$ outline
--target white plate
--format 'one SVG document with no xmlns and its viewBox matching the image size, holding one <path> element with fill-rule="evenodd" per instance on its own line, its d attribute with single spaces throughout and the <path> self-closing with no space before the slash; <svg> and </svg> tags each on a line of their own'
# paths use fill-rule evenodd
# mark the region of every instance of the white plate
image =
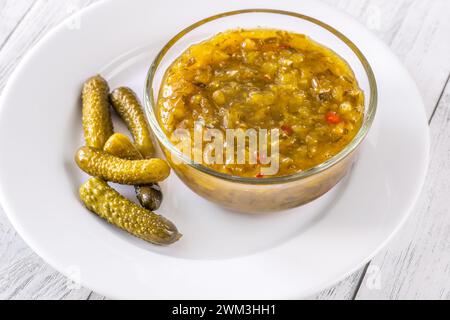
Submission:
<svg viewBox="0 0 450 320">
<path fill-rule="evenodd" d="M 315 1 L 210 1 L 135 0 L 131 1 L 104 1 L 89 8 L 52 31 L 26 56 L 11 78 L 1 99 L 0 123 L 0 199 L 4 209 L 17 231 L 36 252 L 62 273 L 80 279 L 83 285 L 111 298 L 304 298 L 329 286 L 356 270 L 381 249 L 404 222 L 420 191 L 427 169 L 429 145 L 428 127 L 421 98 L 414 83 L 396 58 L 387 47 L 351 18 Z M 306 206 L 271 215 L 251 216 L 228 212 L 200 198 L 189 190 L 173 175 L 164 185 L 166 198 L 161 213 L 177 223 L 184 236 L 180 242 L 168 248 L 155 247 L 114 228 L 84 209 L 77 197 L 77 188 L 86 178 L 74 165 L 73 154 L 82 141 L 79 99 L 81 84 L 88 76 L 100 72 L 110 81 L 111 87 L 127 85 L 142 93 L 146 71 L 155 54 L 168 39 L 184 27 L 214 13 L 253 7 L 274 8 L 295 11 L 320 19 L 347 35 L 364 53 L 373 67 L 379 86 L 379 111 L 374 125 L 361 153 L 359 161 L 350 175 L 327 195 Z M 131 188 L 122 188 L 131 197 Z"/>
</svg>

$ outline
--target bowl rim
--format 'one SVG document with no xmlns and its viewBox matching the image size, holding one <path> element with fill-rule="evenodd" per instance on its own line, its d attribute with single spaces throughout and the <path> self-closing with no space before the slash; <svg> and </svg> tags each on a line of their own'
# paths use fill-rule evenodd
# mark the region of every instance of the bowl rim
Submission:
<svg viewBox="0 0 450 320">
<path fill-rule="evenodd" d="M 185 164 L 208 175 L 232 182 L 255 185 L 281 184 L 307 178 L 322 172 L 334 166 L 339 163 L 352 153 L 360 145 L 367 135 L 373 123 L 377 111 L 378 93 L 376 78 L 372 69 L 367 59 L 361 51 L 350 39 L 333 27 L 315 18 L 295 12 L 275 9 L 255 8 L 223 12 L 203 19 L 192 24 L 178 33 L 167 42 L 155 57 L 147 73 L 144 91 L 144 109 L 151 128 L 158 140 L 171 154 L 175 154 Z M 315 24 L 331 33 L 347 45 L 357 57 L 362 65 L 367 75 L 370 89 L 369 103 L 361 128 L 349 144 L 338 153 L 326 161 L 306 170 L 290 175 L 271 177 L 262 179 L 254 177 L 244 177 L 226 174 L 216 171 L 201 164 L 197 163 L 190 159 L 174 146 L 163 132 L 154 112 L 155 102 L 155 97 L 153 93 L 153 81 L 158 67 L 165 55 L 179 39 L 180 39 L 191 31 L 209 22 L 222 18 L 246 13 L 267 13 L 284 15 L 298 18 Z"/>
</svg>

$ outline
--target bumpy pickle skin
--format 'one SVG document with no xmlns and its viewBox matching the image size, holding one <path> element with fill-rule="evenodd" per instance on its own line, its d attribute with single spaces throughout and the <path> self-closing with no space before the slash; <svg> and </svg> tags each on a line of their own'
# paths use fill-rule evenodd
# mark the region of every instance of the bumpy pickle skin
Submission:
<svg viewBox="0 0 450 320">
<path fill-rule="evenodd" d="M 137 148 L 145 159 L 153 157 L 155 151 L 146 119 L 141 105 L 135 93 L 130 89 L 125 87 L 121 87 L 114 90 L 110 95 L 110 100 L 113 107 L 126 124 L 132 135 Z"/>
<path fill-rule="evenodd" d="M 130 140 L 128 137 L 120 133 L 115 133 L 108 139 L 104 146 L 103 150 L 108 153 L 119 158 L 131 160 L 140 160 L 144 159 L 140 152 Z"/>
<path fill-rule="evenodd" d="M 104 180 L 121 184 L 134 185 L 138 185 L 149 184 L 165 180 L 170 175 L 170 168 L 166 161 L 159 159 L 131 160 L 121 159 L 105 152 L 91 147 L 81 147 L 77 152 L 75 156 L 75 160 L 77 164 L 83 171 L 92 176 L 100 178 Z"/>
<path fill-rule="evenodd" d="M 169 245 L 179 240 L 182 236 L 178 231 L 175 225 L 167 219 L 159 215 L 140 207 L 122 196 L 101 179 L 96 178 L 92 178 L 80 187 L 79 192 L 80 198 L 86 207 L 93 212 L 110 223 L 148 242 L 159 245 Z"/>
<path fill-rule="evenodd" d="M 120 133 L 116 133 L 109 138 L 104 147 L 104 151 L 112 155 L 123 159 L 134 160 L 141 160 L 143 157 L 128 137 Z M 159 209 L 163 200 L 163 195 L 160 186 L 155 183 L 154 184 L 135 186 L 135 190 L 137 198 L 142 206 L 151 211 Z"/>
<path fill-rule="evenodd" d="M 113 133 L 113 125 L 110 110 L 110 105 L 108 97 L 109 93 L 109 87 L 107 82 L 99 75 L 90 78 L 84 83 L 82 91 L 82 123 L 86 145 L 92 147 L 101 149 L 107 140 Z"/>
</svg>

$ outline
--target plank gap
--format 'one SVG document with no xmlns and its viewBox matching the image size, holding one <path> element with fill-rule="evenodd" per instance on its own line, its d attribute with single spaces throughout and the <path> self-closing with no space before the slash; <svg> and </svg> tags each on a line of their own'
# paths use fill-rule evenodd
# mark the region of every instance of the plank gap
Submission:
<svg viewBox="0 0 450 320">
<path fill-rule="evenodd" d="M 18 21 L 16 25 L 14 27 L 9 33 L 6 37 L 3 42 L 0 46 L 0 51 L 2 50 L 7 43 L 11 37 L 22 23 L 31 11 L 37 2 L 38 1 L 34 1 L 32 5 L 28 8 Z"/>
<path fill-rule="evenodd" d="M 370 265 L 371 261 L 369 261 L 365 266 L 359 280 L 358 281 L 357 285 L 356 285 L 354 293 L 351 299 L 352 300 L 356 300 L 357 295 L 361 287 L 368 269 L 368 268 Z"/>
<path fill-rule="evenodd" d="M 433 119 L 440 104 L 444 95 L 446 89 L 449 83 L 450 79 L 450 72 L 449 74 L 441 92 L 438 99 L 436 104 L 429 119 L 428 124 L 430 125 Z"/>
</svg>

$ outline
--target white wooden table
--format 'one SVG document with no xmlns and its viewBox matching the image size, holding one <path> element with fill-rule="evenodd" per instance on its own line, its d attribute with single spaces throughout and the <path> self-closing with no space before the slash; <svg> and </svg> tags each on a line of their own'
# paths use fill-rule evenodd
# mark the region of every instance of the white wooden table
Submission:
<svg viewBox="0 0 450 320">
<path fill-rule="evenodd" d="M 347 12 L 358 19 L 388 44 L 404 63 L 417 83 L 424 99 L 431 129 L 432 151 L 429 174 L 422 194 L 407 224 L 382 252 L 377 255 L 370 263 L 334 287 L 319 294 L 315 299 L 450 299 L 450 83 L 450 0 L 324 0 L 329 4 Z M 106 299 L 96 293 L 84 288 L 74 288 L 67 279 L 48 265 L 31 250 L 16 233 L 0 208 L 0 299 Z M 98 0 L 0 0 L 0 92 L 14 69 L 26 52 L 51 28 L 67 16 Z"/>
</svg>

